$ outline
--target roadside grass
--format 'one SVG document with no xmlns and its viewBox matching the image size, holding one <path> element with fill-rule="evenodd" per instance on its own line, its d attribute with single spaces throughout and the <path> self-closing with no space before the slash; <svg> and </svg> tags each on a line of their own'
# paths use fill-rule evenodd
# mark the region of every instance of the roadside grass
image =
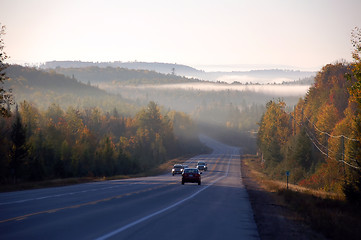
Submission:
<svg viewBox="0 0 361 240">
<path fill-rule="evenodd" d="M 294 215 L 293 218 L 304 222 L 316 231 L 320 232 L 326 237 L 330 239 L 361 239 L 361 207 L 350 204 L 346 201 L 344 196 L 319 190 L 311 189 L 291 184 L 286 189 L 286 178 L 284 182 L 270 179 L 265 173 L 262 167 L 261 160 L 256 156 L 250 155 L 246 155 L 241 159 L 249 168 L 251 175 L 260 185 L 264 190 L 270 193 L 278 204 L 291 210 Z"/>
<path fill-rule="evenodd" d="M 161 174 L 168 173 L 166 172 L 171 172 L 172 166 L 177 163 L 183 163 L 194 155 L 188 155 L 190 156 L 185 156 L 173 159 L 170 160 L 160 165 L 145 172 L 136 174 L 124 175 L 119 175 L 107 177 L 89 177 L 73 178 L 57 179 L 40 181 L 32 182 L 22 182 L 15 184 L 0 184 L 0 192 L 7 192 L 25 190 L 44 188 L 51 187 L 58 187 L 71 185 L 84 183 L 95 182 L 110 180 L 116 180 L 134 178 L 151 176 L 155 176 Z"/>
</svg>

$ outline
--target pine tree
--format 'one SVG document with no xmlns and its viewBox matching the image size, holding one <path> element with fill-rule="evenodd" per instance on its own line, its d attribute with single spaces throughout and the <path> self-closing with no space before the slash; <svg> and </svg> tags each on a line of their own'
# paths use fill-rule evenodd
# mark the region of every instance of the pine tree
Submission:
<svg viewBox="0 0 361 240">
<path fill-rule="evenodd" d="M 22 176 L 23 172 L 23 165 L 25 165 L 25 163 L 28 157 L 28 148 L 26 142 L 26 131 L 22 124 L 20 115 L 18 111 L 18 108 L 16 106 L 15 119 L 15 120 L 12 126 L 11 135 L 11 139 L 12 143 L 10 151 L 10 164 L 11 172 L 13 177 L 14 183 Z"/>
</svg>

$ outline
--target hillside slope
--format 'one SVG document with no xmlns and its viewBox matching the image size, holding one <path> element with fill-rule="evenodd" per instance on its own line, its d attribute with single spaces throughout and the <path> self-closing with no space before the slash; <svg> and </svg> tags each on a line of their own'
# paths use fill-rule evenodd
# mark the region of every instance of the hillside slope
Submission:
<svg viewBox="0 0 361 240">
<path fill-rule="evenodd" d="M 134 114 L 139 108 L 135 104 L 128 100 L 123 99 L 120 95 L 114 95 L 89 84 L 85 84 L 72 77 L 67 77 L 54 71 L 45 72 L 34 68 L 24 67 L 17 65 L 11 65 L 6 69 L 6 73 L 10 80 L 6 82 L 6 88 L 11 88 L 13 92 L 14 100 L 19 103 L 25 100 L 34 103 L 41 109 L 45 109 L 53 103 L 59 104 L 64 109 L 70 106 L 76 106 L 82 108 L 99 107 L 106 111 L 111 111 L 115 108 L 120 109 L 126 114 Z"/>
</svg>

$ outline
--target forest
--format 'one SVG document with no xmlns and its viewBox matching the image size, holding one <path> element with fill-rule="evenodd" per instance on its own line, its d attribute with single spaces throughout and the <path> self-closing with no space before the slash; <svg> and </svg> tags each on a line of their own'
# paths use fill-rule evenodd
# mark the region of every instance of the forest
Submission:
<svg viewBox="0 0 361 240">
<path fill-rule="evenodd" d="M 316 75 L 314 85 L 310 88 L 305 97 L 301 99 L 291 112 L 286 111 L 286 105 L 284 101 L 269 101 L 261 120 L 257 140 L 265 169 L 272 176 L 278 179 L 283 179 L 286 171 L 290 171 L 290 178 L 292 183 L 296 183 L 300 185 L 338 193 L 344 193 L 348 199 L 360 199 L 361 162 L 360 155 L 361 144 L 360 119 L 360 83 L 361 79 L 360 70 L 361 63 L 359 58 L 360 48 L 354 55 L 355 63 L 341 63 L 327 64 Z"/>
<path fill-rule="evenodd" d="M 138 69 L 137 70 L 117 67 L 107 67 L 89 66 L 91 67 L 75 68 L 64 68 L 46 69 L 43 70 L 51 72 L 56 72 L 62 74 L 66 76 L 75 78 L 84 83 L 89 83 L 94 85 L 108 83 L 116 83 L 137 85 L 142 84 L 160 84 L 179 83 L 196 82 L 200 82 L 200 80 L 192 78 L 188 78 L 181 76 L 176 75 L 171 73 L 171 69 L 169 69 L 169 74 L 165 74 L 153 71 L 152 70 Z"/>
<path fill-rule="evenodd" d="M 153 101 L 148 101 L 145 105 L 140 105 L 119 95 L 109 93 L 95 86 L 78 81 L 74 76 L 69 77 L 52 71 L 44 71 L 34 68 L 2 64 L 1 73 L 3 85 L 1 97 L 11 94 L 11 99 L 2 98 L 2 113 L 0 117 L 0 183 L 4 184 L 62 178 L 77 177 L 98 177 L 142 173 L 163 163 L 170 159 L 190 154 L 200 153 L 206 150 L 199 141 L 197 127 L 193 120 L 185 113 L 163 108 Z"/>
<path fill-rule="evenodd" d="M 70 106 L 65 112 L 58 104 L 51 104 L 46 111 L 40 110 L 25 100 L 18 105 L 10 117 L 0 117 L 0 169 L 1 183 L 15 183 L 21 181 L 37 181 L 47 179 L 75 177 L 95 177 L 110 176 L 122 174 L 132 174 L 146 171 L 172 158 L 188 154 L 200 153 L 203 149 L 198 139 L 198 134 L 194 124 L 188 116 L 182 113 L 171 111 L 164 115 L 160 113 L 159 107 L 155 102 L 151 102 L 133 117 L 125 117 L 115 109 L 111 113 L 105 112 L 98 108 L 90 108 L 78 109 Z"/>
</svg>

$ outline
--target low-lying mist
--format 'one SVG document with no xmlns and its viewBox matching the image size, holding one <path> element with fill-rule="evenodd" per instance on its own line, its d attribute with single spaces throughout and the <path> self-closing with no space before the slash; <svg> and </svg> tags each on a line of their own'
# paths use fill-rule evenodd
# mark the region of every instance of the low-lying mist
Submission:
<svg viewBox="0 0 361 240">
<path fill-rule="evenodd" d="M 219 140 L 226 142 L 231 145 L 238 144 L 248 151 L 253 152 L 255 148 L 254 133 L 258 131 L 258 124 L 266 108 L 266 104 L 270 101 L 276 101 L 281 100 L 285 102 L 289 109 L 296 105 L 301 97 L 305 97 L 310 85 L 250 85 L 203 82 L 193 83 L 155 84 L 143 84 L 133 85 L 118 83 L 114 81 L 110 83 L 99 85 L 100 88 L 113 93 L 118 94 L 123 98 L 131 100 L 140 105 L 146 105 L 149 101 L 153 101 L 163 107 L 164 111 L 176 110 L 188 114 L 198 125 L 201 132 L 206 133 Z"/>
<path fill-rule="evenodd" d="M 218 81 L 229 83 L 237 82 L 244 83 L 248 83 L 253 84 L 251 83 L 270 84 L 280 84 L 284 82 L 293 82 L 294 80 L 295 79 L 284 77 L 277 77 L 271 78 L 273 77 L 266 78 L 262 78 L 258 77 L 258 78 L 250 76 L 244 75 L 225 75 L 217 78 L 217 82 Z"/>
<path fill-rule="evenodd" d="M 141 90 L 150 89 L 155 89 L 164 90 L 168 89 L 175 90 L 180 89 L 184 90 L 211 91 L 228 91 L 250 92 L 261 93 L 269 95 L 276 97 L 286 97 L 288 96 L 301 97 L 305 95 L 310 87 L 309 85 L 275 85 L 271 84 L 263 85 L 243 85 L 237 84 L 229 85 L 231 84 L 209 83 L 184 83 L 180 84 L 173 84 L 153 85 L 121 86 L 122 89 L 137 89 Z M 117 91 L 114 89 L 114 85 L 108 85 L 102 84 L 98 87 L 110 91 Z"/>
</svg>

